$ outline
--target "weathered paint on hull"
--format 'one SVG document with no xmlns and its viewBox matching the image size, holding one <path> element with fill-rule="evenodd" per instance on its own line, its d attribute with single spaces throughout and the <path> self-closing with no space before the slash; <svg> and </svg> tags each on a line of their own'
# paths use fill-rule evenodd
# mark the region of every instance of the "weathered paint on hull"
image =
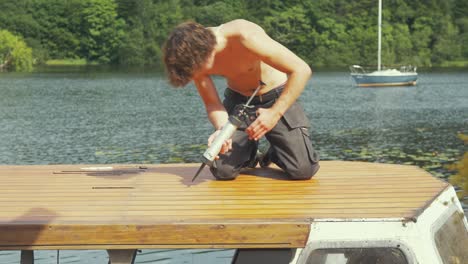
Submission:
<svg viewBox="0 0 468 264">
<path fill-rule="evenodd" d="M 416 85 L 417 78 L 417 74 L 412 75 L 392 76 L 367 75 L 367 74 L 351 74 L 358 87 L 371 87 L 394 86 L 409 86 Z"/>
</svg>

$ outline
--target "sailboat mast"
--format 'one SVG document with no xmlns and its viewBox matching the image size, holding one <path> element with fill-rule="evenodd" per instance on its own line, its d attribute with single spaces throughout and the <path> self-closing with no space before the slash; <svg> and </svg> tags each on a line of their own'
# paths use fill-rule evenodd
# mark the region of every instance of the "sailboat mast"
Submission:
<svg viewBox="0 0 468 264">
<path fill-rule="evenodd" d="M 381 36 L 382 18 L 382 0 L 379 0 L 379 4 L 378 21 L 378 65 L 377 70 L 381 71 Z"/>
</svg>

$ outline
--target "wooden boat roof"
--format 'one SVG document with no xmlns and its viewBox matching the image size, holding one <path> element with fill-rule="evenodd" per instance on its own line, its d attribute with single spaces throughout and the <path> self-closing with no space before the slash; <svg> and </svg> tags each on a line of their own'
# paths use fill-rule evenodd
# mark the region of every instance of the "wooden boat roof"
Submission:
<svg viewBox="0 0 468 264">
<path fill-rule="evenodd" d="M 191 180 L 200 164 L 126 165 L 54 165 L 0 166 L 0 249 L 64 249 L 161 248 L 194 248 L 303 247 L 307 241 L 311 222 L 324 219 L 339 221 L 374 219 L 405 221 L 414 219 L 449 185 L 419 168 L 410 166 L 358 162 L 322 161 L 320 172 L 309 181 L 290 181 L 280 169 L 270 168 L 245 170 L 235 181 L 215 181 L 207 168 L 193 184 Z"/>
</svg>

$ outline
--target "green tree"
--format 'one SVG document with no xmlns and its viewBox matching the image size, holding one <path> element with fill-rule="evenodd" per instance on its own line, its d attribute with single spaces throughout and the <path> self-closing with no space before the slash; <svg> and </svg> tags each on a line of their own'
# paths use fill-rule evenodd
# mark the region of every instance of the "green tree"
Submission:
<svg viewBox="0 0 468 264">
<path fill-rule="evenodd" d="M 312 64 L 325 66 L 354 64 L 375 65 L 377 49 L 377 22 L 378 6 L 375 0 L 348 1 L 344 0 L 316 0 L 312 1 L 290 0 L 136 0 L 1 0 L 0 5 L 0 28 L 24 37 L 24 41 L 32 48 L 35 61 L 42 61 L 48 58 L 82 58 L 103 63 L 116 62 L 128 65 L 159 65 L 161 54 L 161 46 L 173 26 L 184 20 L 194 20 L 208 26 L 218 25 L 237 18 L 248 19 L 260 25 L 273 37 Z M 447 61 L 468 60 L 468 11 L 467 0 L 385 0 L 383 4 L 383 64 L 413 63 L 419 66 L 441 65 Z"/>
<path fill-rule="evenodd" d="M 293 50 L 299 53 L 304 53 L 306 52 L 301 52 L 303 47 L 307 51 L 307 39 L 308 35 L 307 33 L 311 31 L 311 27 L 304 9 L 299 6 L 292 6 L 280 12 L 274 11 L 270 16 L 266 16 L 263 21 L 264 29 L 268 32 L 278 41 Z"/>
<path fill-rule="evenodd" d="M 236 19 L 243 18 L 247 17 L 247 13 L 245 7 L 245 3 L 242 1 L 232 1 L 228 2 L 222 1 L 218 1 L 208 5 L 193 7 L 191 12 L 194 16 L 195 21 L 207 26 L 215 26 Z"/>
<path fill-rule="evenodd" d="M 32 50 L 26 44 L 21 37 L 13 35 L 13 34 L 5 30 L 0 30 L 0 71 L 4 70 L 23 71 L 28 71 L 32 70 L 32 66 L 33 62 L 32 57 Z"/>
<path fill-rule="evenodd" d="M 403 64 L 409 64 L 413 63 L 412 59 L 413 45 L 411 41 L 409 29 L 407 25 L 399 23 L 395 23 L 394 25 L 390 24 L 384 27 L 383 32 L 382 55 L 382 62 L 387 65 L 392 65 L 400 63 Z"/>
<path fill-rule="evenodd" d="M 461 48 L 459 36 L 459 32 L 455 25 L 449 21 L 445 21 L 441 26 L 440 34 L 435 38 L 435 42 L 432 49 L 432 61 L 436 63 L 441 63 L 441 62 L 459 59 L 461 56 Z"/>
<path fill-rule="evenodd" d="M 97 61 L 101 63 L 108 63 L 116 59 L 116 53 L 125 32 L 123 31 L 125 23 L 123 19 L 118 19 L 116 10 L 117 6 L 113 0 L 89 0 L 84 3 L 84 8 L 82 12 L 83 20 L 83 28 L 82 30 L 84 34 L 81 53 L 83 57 L 90 61 Z"/>
<path fill-rule="evenodd" d="M 127 33 L 118 51 L 119 56 L 118 60 L 120 64 L 125 65 L 152 66 L 160 65 L 162 56 L 161 47 L 170 31 L 175 25 L 183 21 L 182 9 L 178 0 L 139 0 L 133 11 L 137 15 L 128 19 L 128 25 L 126 29 Z"/>
<path fill-rule="evenodd" d="M 467 17 L 468 11 L 468 1 L 464 0 L 455 0 L 455 3 L 452 10 L 453 10 L 454 17 L 455 23 L 460 31 L 459 40 L 459 42 L 462 48 L 462 55 L 461 53 L 462 58 L 467 59 L 468 59 L 468 46 L 468 15 Z"/>
<path fill-rule="evenodd" d="M 66 1 L 56 0 L 38 0 L 32 1 L 22 0 L 18 0 L 18 4 L 21 8 L 18 19 L 22 24 L 18 27 L 12 30 L 19 33 L 24 36 L 29 45 L 33 47 L 35 58 L 46 59 L 41 57 L 46 55 L 55 58 L 72 58 L 76 57 L 80 47 L 81 40 L 78 33 L 81 27 L 82 20 L 78 17 L 82 9 L 81 1 L 77 0 L 70 0 Z"/>
<path fill-rule="evenodd" d="M 412 55 L 414 63 L 417 65 L 431 66 L 431 46 L 430 48 L 433 32 L 432 28 L 430 25 L 430 18 L 426 17 L 420 17 L 415 20 L 412 26 L 412 30 L 413 32 L 410 38 L 413 44 L 413 53 Z"/>
<path fill-rule="evenodd" d="M 348 42 L 350 46 L 349 49 L 353 51 L 353 64 L 358 64 L 368 66 L 377 64 L 377 27 L 356 27 L 351 28 L 348 33 L 350 38 Z"/>
</svg>

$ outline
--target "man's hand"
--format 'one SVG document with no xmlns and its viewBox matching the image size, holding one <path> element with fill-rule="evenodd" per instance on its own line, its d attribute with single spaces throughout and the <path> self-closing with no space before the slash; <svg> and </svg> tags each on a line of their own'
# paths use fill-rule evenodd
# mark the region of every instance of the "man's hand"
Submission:
<svg viewBox="0 0 468 264">
<path fill-rule="evenodd" d="M 223 154 L 231 150 L 232 148 L 232 139 L 227 139 L 223 144 L 220 151 L 220 154 Z M 208 147 L 210 147 L 213 141 L 214 141 L 221 131 L 221 129 L 218 129 L 220 130 L 216 130 L 213 134 L 212 133 L 208 139 Z M 216 156 L 215 160 L 219 159 L 219 156 Z"/>
<path fill-rule="evenodd" d="M 266 108 L 259 108 L 257 111 L 257 119 L 246 129 L 246 133 L 249 135 L 249 139 L 258 140 L 264 136 L 268 132 L 273 129 L 282 116 L 279 112 L 272 108 L 264 109 Z"/>
</svg>

